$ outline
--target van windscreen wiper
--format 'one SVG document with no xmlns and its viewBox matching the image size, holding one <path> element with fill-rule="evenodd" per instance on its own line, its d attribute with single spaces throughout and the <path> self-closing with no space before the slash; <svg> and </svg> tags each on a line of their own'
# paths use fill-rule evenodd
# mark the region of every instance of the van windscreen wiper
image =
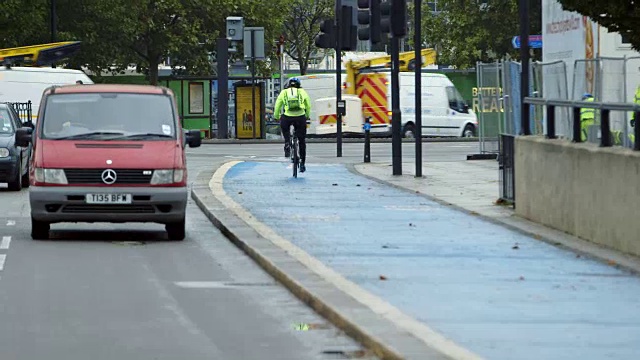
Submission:
<svg viewBox="0 0 640 360">
<path fill-rule="evenodd" d="M 125 134 L 121 132 L 114 132 L 96 131 L 98 132 L 93 132 L 77 134 L 73 135 L 60 137 L 58 138 L 54 138 L 54 140 L 64 140 L 85 139 L 89 139 L 102 138 L 106 136 L 121 136 Z M 107 137 L 110 139 L 113 137 Z"/>
<path fill-rule="evenodd" d="M 144 139 L 157 138 L 164 138 L 173 139 L 174 137 L 175 136 L 165 134 L 155 133 L 137 133 L 139 134 L 124 135 L 120 137 L 117 138 L 117 140 L 122 140 Z"/>
</svg>

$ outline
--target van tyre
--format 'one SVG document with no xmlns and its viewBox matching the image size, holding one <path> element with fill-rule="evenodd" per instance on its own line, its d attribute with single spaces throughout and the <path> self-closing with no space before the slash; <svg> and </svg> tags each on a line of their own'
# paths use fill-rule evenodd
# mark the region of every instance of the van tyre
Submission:
<svg viewBox="0 0 640 360">
<path fill-rule="evenodd" d="M 186 225 L 184 219 L 178 222 L 170 223 L 165 225 L 169 240 L 176 241 L 181 241 L 185 239 L 186 233 Z"/>
<path fill-rule="evenodd" d="M 464 129 L 462 135 L 462 137 L 475 137 L 476 133 L 476 129 L 475 126 L 471 124 L 467 124 Z"/>
<path fill-rule="evenodd" d="M 45 240 L 49 239 L 50 224 L 46 222 L 36 220 L 32 218 L 31 221 L 31 235 L 32 239 L 37 240 Z"/>
<path fill-rule="evenodd" d="M 22 169 L 20 164 L 18 164 L 18 168 L 16 172 L 15 179 L 14 179 L 8 183 L 8 189 L 12 191 L 20 191 L 22 188 Z"/>
<path fill-rule="evenodd" d="M 415 125 L 412 123 L 408 123 L 404 126 L 403 131 L 403 137 L 406 138 L 415 138 Z"/>
</svg>

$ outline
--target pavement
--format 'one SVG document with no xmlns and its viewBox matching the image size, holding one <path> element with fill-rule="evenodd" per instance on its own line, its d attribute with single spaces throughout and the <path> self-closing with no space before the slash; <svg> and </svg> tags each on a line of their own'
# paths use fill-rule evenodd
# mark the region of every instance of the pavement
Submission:
<svg viewBox="0 0 640 360">
<path fill-rule="evenodd" d="M 148 359 L 257 359 L 314 359 L 323 360 L 353 358 L 374 359 L 360 344 L 310 309 L 226 239 L 191 200 L 188 205 L 186 240 L 179 242 L 168 241 L 163 226 L 151 224 L 59 224 L 52 226 L 53 240 L 35 241 L 30 238 L 28 189 L 15 193 L 0 188 L 0 360 L 45 359 L 55 360 Z M 194 181 L 199 170 L 213 166 L 217 158 L 189 154 L 189 178 Z"/>
<path fill-rule="evenodd" d="M 393 177 L 388 162 L 354 166 L 331 163 L 307 163 L 308 172 L 293 180 L 287 161 L 257 157 L 223 165 L 217 172 L 203 171 L 192 195 L 214 224 L 272 275 L 318 312 L 384 358 L 418 359 L 447 357 L 457 359 L 568 359 L 637 358 L 640 354 L 640 280 L 632 270 L 638 261 L 556 233 L 514 217 L 511 209 L 493 204 L 498 196 L 497 161 L 441 161 L 424 164 L 425 179 L 410 176 L 412 164 L 405 164 L 407 176 Z"/>
</svg>

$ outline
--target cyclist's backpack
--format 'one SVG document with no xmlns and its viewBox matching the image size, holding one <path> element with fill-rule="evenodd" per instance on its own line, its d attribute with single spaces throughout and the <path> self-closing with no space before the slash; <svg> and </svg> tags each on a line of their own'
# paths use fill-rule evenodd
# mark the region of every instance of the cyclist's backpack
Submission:
<svg viewBox="0 0 640 360">
<path fill-rule="evenodd" d="M 303 110 L 303 101 L 302 97 L 301 92 L 299 89 L 295 88 L 296 90 L 296 94 L 292 93 L 294 88 L 290 88 L 290 92 L 288 91 L 285 93 L 286 97 L 287 109 L 290 110 L 296 111 L 297 110 Z"/>
</svg>

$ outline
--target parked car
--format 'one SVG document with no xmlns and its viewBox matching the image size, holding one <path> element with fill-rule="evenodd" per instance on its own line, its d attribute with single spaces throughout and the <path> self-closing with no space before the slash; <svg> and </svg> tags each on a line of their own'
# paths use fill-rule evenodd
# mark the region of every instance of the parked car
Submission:
<svg viewBox="0 0 640 360">
<path fill-rule="evenodd" d="M 185 133 L 180 125 L 175 97 L 171 90 L 163 87 L 140 85 L 101 84 L 97 85 L 70 85 L 49 88 L 44 91 L 36 125 L 32 135 L 27 129 L 19 129 L 16 135 L 16 143 L 22 146 L 33 143 L 33 153 L 30 166 L 31 235 L 33 239 L 45 239 L 49 237 L 50 224 L 62 222 L 152 222 L 164 224 L 170 240 L 181 240 L 185 239 L 185 219 L 187 199 L 187 175 L 185 146 L 198 147 L 201 143 L 200 131 L 196 130 Z"/>
<path fill-rule="evenodd" d="M 9 190 L 19 191 L 24 187 L 29 187 L 29 160 L 32 148 L 31 144 L 25 144 L 21 146 L 16 145 L 15 135 L 18 130 L 24 126 L 30 126 L 29 120 L 23 124 L 14 108 L 10 104 L 0 103 L 0 183 L 8 183 Z M 29 127 L 23 131 L 32 131 Z"/>
</svg>

